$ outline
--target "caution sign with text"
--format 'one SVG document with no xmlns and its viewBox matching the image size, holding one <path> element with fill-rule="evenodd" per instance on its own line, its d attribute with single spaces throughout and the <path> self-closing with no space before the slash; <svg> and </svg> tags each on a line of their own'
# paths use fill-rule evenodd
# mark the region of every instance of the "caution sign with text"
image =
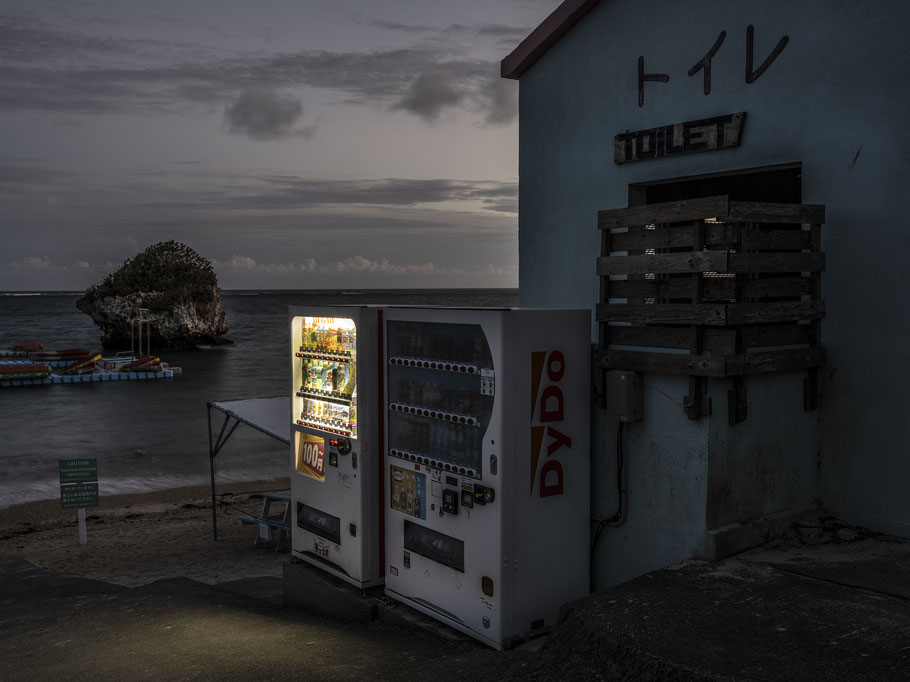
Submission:
<svg viewBox="0 0 910 682">
<path fill-rule="evenodd" d="M 97 458 L 89 459 L 71 459 L 59 460 L 59 474 L 61 493 L 61 508 L 78 508 L 97 507 L 99 504 L 97 466 Z"/>
</svg>

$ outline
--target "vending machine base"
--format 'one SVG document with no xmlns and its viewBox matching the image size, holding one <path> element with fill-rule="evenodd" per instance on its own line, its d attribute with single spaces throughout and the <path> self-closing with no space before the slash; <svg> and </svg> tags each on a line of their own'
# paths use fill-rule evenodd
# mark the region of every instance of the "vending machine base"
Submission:
<svg viewBox="0 0 910 682">
<path fill-rule="evenodd" d="M 314 554 L 307 552 L 294 552 L 293 557 L 299 561 L 341 580 L 359 589 L 365 590 L 374 587 L 379 587 L 383 585 L 384 581 L 382 577 L 365 580 L 360 580 L 350 575 L 340 567 L 319 557 Z"/>
</svg>

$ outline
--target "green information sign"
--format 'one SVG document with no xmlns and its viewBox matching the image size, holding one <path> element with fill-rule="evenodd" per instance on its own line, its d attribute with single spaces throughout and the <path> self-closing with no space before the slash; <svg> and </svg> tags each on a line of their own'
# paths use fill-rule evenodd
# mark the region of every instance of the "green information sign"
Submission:
<svg viewBox="0 0 910 682">
<path fill-rule="evenodd" d="M 59 471 L 62 508 L 82 508 L 98 506 L 97 458 L 89 459 L 71 459 L 59 461 Z"/>
<path fill-rule="evenodd" d="M 89 459 L 68 459 L 59 461 L 59 475 L 61 484 L 72 483 L 97 482 L 97 459 L 93 458 Z"/>
<path fill-rule="evenodd" d="M 98 482 L 92 482 L 90 483 L 80 483 L 66 484 L 61 486 L 61 496 L 62 508 L 78 508 L 97 507 L 99 503 L 98 488 Z"/>
</svg>

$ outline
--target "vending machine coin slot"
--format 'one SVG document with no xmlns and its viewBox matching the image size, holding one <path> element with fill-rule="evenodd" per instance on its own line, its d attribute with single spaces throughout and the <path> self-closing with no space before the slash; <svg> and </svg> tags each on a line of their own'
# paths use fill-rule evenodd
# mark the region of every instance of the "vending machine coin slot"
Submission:
<svg viewBox="0 0 910 682">
<path fill-rule="evenodd" d="M 443 511 L 450 514 L 457 515 L 458 511 L 458 495 L 456 490 L 448 489 L 448 488 L 443 491 Z"/>
<path fill-rule="evenodd" d="M 469 508 L 473 508 L 473 494 L 472 490 L 467 489 L 463 489 L 461 495 L 461 503 L 463 507 Z"/>
</svg>

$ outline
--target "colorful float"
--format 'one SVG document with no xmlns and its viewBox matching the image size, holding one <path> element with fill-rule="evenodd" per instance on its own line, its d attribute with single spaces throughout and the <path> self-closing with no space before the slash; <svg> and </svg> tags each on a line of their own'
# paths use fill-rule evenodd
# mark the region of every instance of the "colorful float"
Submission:
<svg viewBox="0 0 910 682">
<path fill-rule="evenodd" d="M 52 373 L 52 369 L 49 364 L 26 362 L 19 363 L 0 364 L 0 381 L 42 380 L 48 378 Z"/>
</svg>

